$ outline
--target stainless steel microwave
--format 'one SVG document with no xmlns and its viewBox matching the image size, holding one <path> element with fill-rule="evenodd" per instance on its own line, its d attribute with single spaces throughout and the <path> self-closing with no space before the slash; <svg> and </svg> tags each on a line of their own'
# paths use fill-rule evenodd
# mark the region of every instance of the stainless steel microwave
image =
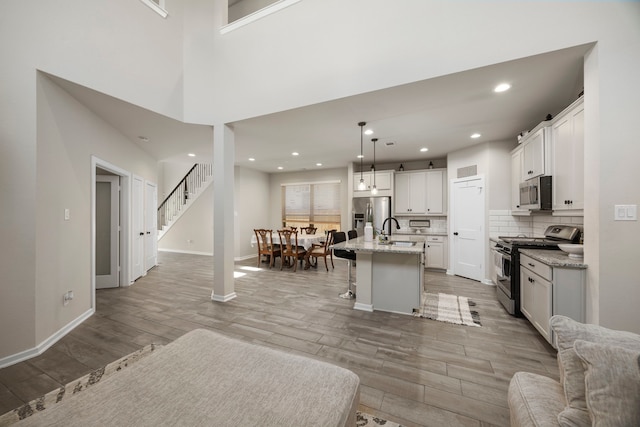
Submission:
<svg viewBox="0 0 640 427">
<path fill-rule="evenodd" d="M 542 176 L 530 179 L 519 184 L 519 200 L 520 208 L 532 210 L 552 210 L 552 176 Z"/>
</svg>

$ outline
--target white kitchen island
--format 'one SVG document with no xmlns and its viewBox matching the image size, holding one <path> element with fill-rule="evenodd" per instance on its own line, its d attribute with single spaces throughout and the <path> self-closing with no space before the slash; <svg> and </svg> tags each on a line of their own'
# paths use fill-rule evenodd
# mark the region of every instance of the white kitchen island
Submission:
<svg viewBox="0 0 640 427">
<path fill-rule="evenodd" d="M 364 242 L 364 236 L 334 245 L 333 248 L 351 250 L 356 253 L 356 298 L 354 309 L 369 311 L 377 310 L 405 314 L 412 314 L 414 310 L 419 308 L 422 289 L 424 269 L 423 260 L 425 241 L 425 236 L 391 236 L 390 241 L 384 244 L 380 243 L 375 238 L 373 242 Z"/>
</svg>

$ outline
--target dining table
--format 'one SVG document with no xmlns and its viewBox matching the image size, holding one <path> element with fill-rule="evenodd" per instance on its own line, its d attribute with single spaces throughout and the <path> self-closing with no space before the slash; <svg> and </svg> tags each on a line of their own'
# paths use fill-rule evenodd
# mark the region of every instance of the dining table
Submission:
<svg viewBox="0 0 640 427">
<path fill-rule="evenodd" d="M 297 238 L 298 246 L 304 247 L 306 251 L 311 248 L 314 243 L 317 244 L 323 242 L 326 236 L 323 232 L 318 234 L 298 234 Z M 280 238 L 276 230 L 272 235 L 272 244 L 280 244 Z M 254 233 L 250 241 L 252 248 L 257 244 L 257 239 Z"/>
</svg>

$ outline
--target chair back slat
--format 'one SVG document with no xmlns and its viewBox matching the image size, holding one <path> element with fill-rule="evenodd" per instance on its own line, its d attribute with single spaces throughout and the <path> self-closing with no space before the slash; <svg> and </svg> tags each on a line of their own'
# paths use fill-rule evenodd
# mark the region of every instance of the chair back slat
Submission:
<svg viewBox="0 0 640 427">
<path fill-rule="evenodd" d="M 259 246 L 261 251 L 268 251 L 272 244 L 272 230 L 268 229 L 254 229 Z"/>
</svg>

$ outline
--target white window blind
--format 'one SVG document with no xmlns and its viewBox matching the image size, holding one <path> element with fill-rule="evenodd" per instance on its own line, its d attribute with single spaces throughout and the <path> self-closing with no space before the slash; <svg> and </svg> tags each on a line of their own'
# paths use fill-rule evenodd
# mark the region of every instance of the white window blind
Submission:
<svg viewBox="0 0 640 427">
<path fill-rule="evenodd" d="M 283 225 L 292 226 L 305 227 L 312 224 L 320 230 L 329 229 L 340 229 L 341 208 L 340 203 L 340 182 L 324 183 L 286 184 L 282 186 L 283 213 L 282 211 Z"/>
</svg>

